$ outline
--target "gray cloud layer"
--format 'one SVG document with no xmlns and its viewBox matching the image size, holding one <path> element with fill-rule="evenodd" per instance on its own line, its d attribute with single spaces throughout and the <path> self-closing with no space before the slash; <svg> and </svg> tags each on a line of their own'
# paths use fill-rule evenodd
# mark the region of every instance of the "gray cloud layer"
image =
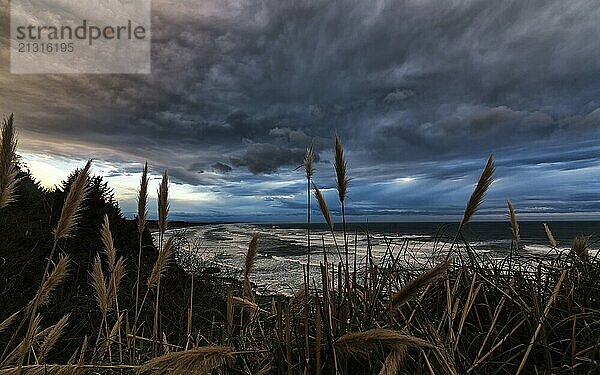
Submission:
<svg viewBox="0 0 600 375">
<path fill-rule="evenodd" d="M 257 191 L 263 173 L 280 180 L 301 162 L 305 146 L 312 141 L 321 155 L 321 178 L 330 182 L 330 150 L 334 133 L 343 137 L 355 176 L 355 209 L 374 214 L 416 212 L 443 214 L 460 210 L 477 172 L 490 151 L 499 157 L 503 180 L 497 184 L 498 196 L 492 195 L 490 206 L 500 209 L 507 195 L 522 205 L 524 211 L 539 212 L 549 209 L 562 212 L 597 210 L 600 197 L 592 187 L 597 177 L 600 76 L 600 7 L 595 0 L 472 1 L 444 0 L 381 0 L 362 2 L 343 0 L 189 1 L 155 5 L 153 20 L 152 76 L 12 76 L 7 71 L 8 49 L 0 49 L 1 112 L 16 111 L 27 144 L 45 152 L 77 155 L 102 148 L 103 158 L 117 162 L 148 159 L 156 169 L 169 168 L 176 181 L 213 187 L 238 196 Z M 294 213 L 300 198 L 274 198 L 269 201 L 276 213 L 283 207 Z M 407 175 L 418 179 L 406 187 L 388 182 Z M 264 195 L 280 196 L 297 193 L 278 188 Z M 7 44 L 7 22 L 2 22 L 1 40 Z M 60 142 L 81 146 L 70 151 L 62 148 Z M 9 20 L 2 0 L 1 20 Z"/>
</svg>

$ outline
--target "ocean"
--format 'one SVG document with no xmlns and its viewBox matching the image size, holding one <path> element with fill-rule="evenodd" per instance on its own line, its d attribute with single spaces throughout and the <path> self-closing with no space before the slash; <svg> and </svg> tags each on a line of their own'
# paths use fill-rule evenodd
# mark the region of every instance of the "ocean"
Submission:
<svg viewBox="0 0 600 375">
<path fill-rule="evenodd" d="M 259 293 L 267 294 L 274 293 L 292 295 L 303 283 L 303 268 L 307 263 L 307 235 L 306 224 L 206 224 L 176 230 L 180 252 L 179 261 L 195 272 L 201 272 L 208 267 L 218 268 L 222 276 L 240 278 L 249 241 L 254 233 L 260 233 L 258 256 L 251 277 Z M 424 266 L 434 253 L 444 254 L 453 238 L 457 228 L 457 224 L 403 222 L 399 223 L 374 223 L 348 224 L 349 263 L 354 264 L 355 251 L 358 267 L 364 265 L 369 244 L 374 262 L 381 262 L 389 251 L 396 256 L 401 253 L 401 261 L 411 266 Z M 524 221 L 519 223 L 521 236 L 520 245 L 524 254 L 535 256 L 549 256 L 569 249 L 573 238 L 578 235 L 590 236 L 590 253 L 598 253 L 597 235 L 600 231 L 600 222 L 564 221 L 547 222 L 558 242 L 557 250 L 550 247 L 542 222 Z M 465 237 L 477 253 L 498 258 L 507 257 L 510 253 L 512 237 L 511 225 L 507 222 L 471 222 L 463 231 Z M 318 266 L 324 259 L 324 246 L 329 262 L 340 260 L 331 234 L 324 225 L 314 224 L 311 228 L 311 275 L 318 284 Z M 336 240 L 345 258 L 343 247 L 344 241 L 340 224 L 335 232 Z"/>
</svg>

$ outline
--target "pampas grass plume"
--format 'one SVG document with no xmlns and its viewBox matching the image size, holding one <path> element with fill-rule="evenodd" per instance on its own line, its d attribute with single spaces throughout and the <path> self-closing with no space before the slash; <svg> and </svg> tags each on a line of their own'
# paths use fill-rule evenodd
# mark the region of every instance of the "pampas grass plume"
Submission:
<svg viewBox="0 0 600 375">
<path fill-rule="evenodd" d="M 0 209 L 15 201 L 16 197 L 15 191 L 18 180 L 18 171 L 16 163 L 16 154 L 17 138 L 15 134 L 13 124 L 14 117 L 12 113 L 9 117 L 4 119 L 0 133 Z"/>
<path fill-rule="evenodd" d="M 443 275 L 448 269 L 450 264 L 448 261 L 444 261 L 435 267 L 422 273 L 414 279 L 406 283 L 397 293 L 392 296 L 390 303 L 391 310 L 396 309 L 407 302 L 416 295 L 419 290 L 431 283 Z"/>
<path fill-rule="evenodd" d="M 167 223 L 169 208 L 168 194 L 169 186 L 169 179 L 167 170 L 165 170 L 163 174 L 162 180 L 158 192 L 158 226 L 161 233 L 165 232 L 167 228 Z"/>
<path fill-rule="evenodd" d="M 490 155 L 476 187 L 469 200 L 467 205 L 462 219 L 460 225 L 461 228 L 468 223 L 483 202 L 486 193 L 493 181 L 493 174 L 495 170 L 493 155 Z"/>
<path fill-rule="evenodd" d="M 316 183 L 313 182 L 314 193 L 319 205 L 322 214 L 330 230 L 333 230 L 333 221 L 330 214 L 327 204 L 324 197 L 316 184 Z"/>
<path fill-rule="evenodd" d="M 55 241 L 68 237 L 71 235 L 74 228 L 80 219 L 83 201 L 87 198 L 89 191 L 87 184 L 91 162 L 91 160 L 86 163 L 84 168 L 80 170 L 75 180 L 71 185 L 63 206 L 58 224 L 54 231 Z"/>
<path fill-rule="evenodd" d="M 363 332 L 358 332 L 347 334 L 341 337 L 336 341 L 335 346 L 350 354 L 357 355 L 367 355 L 371 352 L 382 346 L 391 349 L 402 349 L 406 347 L 433 347 L 433 345 L 427 341 L 413 336 L 404 335 L 397 331 L 383 328 L 376 328 Z"/>
<path fill-rule="evenodd" d="M 152 359 L 143 364 L 138 371 L 140 373 L 149 373 L 154 375 L 169 374 L 208 374 L 214 369 L 223 365 L 229 360 L 233 358 L 233 352 L 232 348 L 223 346 L 205 346 L 189 350 L 177 352 L 172 352 Z"/>
<path fill-rule="evenodd" d="M 137 215 L 138 233 L 142 234 L 146 226 L 147 217 L 148 209 L 147 211 L 148 188 L 148 181 L 149 183 L 148 174 L 148 165 L 146 161 L 143 170 L 140 183 L 140 187 L 138 195 L 138 211 Z"/>
</svg>

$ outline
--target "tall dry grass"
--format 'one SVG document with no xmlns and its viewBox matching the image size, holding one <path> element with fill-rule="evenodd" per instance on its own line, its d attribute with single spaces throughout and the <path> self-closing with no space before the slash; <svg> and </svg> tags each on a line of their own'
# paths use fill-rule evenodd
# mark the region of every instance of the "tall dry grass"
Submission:
<svg viewBox="0 0 600 375">
<path fill-rule="evenodd" d="M 244 266 L 243 277 L 244 296 L 250 300 L 250 301 L 254 301 L 254 296 L 252 291 L 252 287 L 250 279 L 250 274 L 255 264 L 258 251 L 258 242 L 259 236 L 258 234 L 254 234 L 251 240 L 246 254 Z"/>
<path fill-rule="evenodd" d="M 141 246 L 136 266 L 125 264 L 114 244 L 108 218 L 103 221 L 98 239 L 103 246 L 90 265 L 90 281 L 102 319 L 95 339 L 63 336 L 70 319 L 68 315 L 49 325 L 42 309 L 69 276 L 70 262 L 68 255 L 50 256 L 39 287 L 31 302 L 18 312 L 9 312 L 0 325 L 0 331 L 15 330 L 0 359 L 0 374 L 150 373 L 159 374 L 216 373 L 351 374 L 355 373 L 404 374 L 463 374 L 574 373 L 592 374 L 600 372 L 598 345 L 600 313 L 596 302 L 600 300 L 600 267 L 588 236 L 577 237 L 569 249 L 560 249 L 549 227 L 544 225 L 553 255 L 536 259 L 516 243 L 525 241 L 526 233 L 520 233 L 514 207 L 508 202 L 511 235 L 517 252 L 509 252 L 510 261 L 477 252 L 461 234 L 482 205 L 495 168 L 491 156 L 467 204 L 456 233 L 439 235 L 434 253 L 419 266 L 404 263 L 409 256 L 410 240 L 385 244 L 385 256 L 378 262 L 371 256 L 373 248 L 367 229 L 366 258 L 349 260 L 348 250 L 353 241 L 346 235 L 344 206 L 341 211 L 344 257 L 336 242 L 335 219 L 313 177 L 314 156 L 310 148 L 304 163 L 309 192 L 307 221 L 310 229 L 310 185 L 314 188 L 315 197 L 334 244 L 330 250 L 322 239 L 323 262 L 312 271 L 308 261 L 305 282 L 294 298 L 266 297 L 256 293 L 251 277 L 258 251 L 258 236 L 251 237 L 239 287 L 232 286 L 227 297 L 227 309 L 204 324 L 192 325 L 198 307 L 208 308 L 212 301 L 194 301 L 192 292 L 183 342 L 172 342 L 160 321 L 161 312 L 173 306 L 160 302 L 160 285 L 178 248 L 168 229 L 168 176 L 165 172 L 159 188 L 158 214 L 159 226 L 156 260 L 148 276 L 141 273 Z M 89 162 L 71 187 L 54 234 L 54 242 L 77 234 L 76 225 L 86 197 L 85 181 L 89 173 Z M 338 139 L 334 147 L 335 168 L 340 203 L 344 204 L 349 188 L 343 149 Z M 138 204 L 138 233 L 141 237 L 146 229 L 148 168 L 143 169 Z M 122 306 L 124 291 L 119 288 L 120 280 L 130 271 L 136 272 L 136 297 L 131 306 Z M 66 363 L 53 363 L 53 354 L 60 350 L 62 340 L 76 340 L 82 344 Z M 139 299 L 139 287 L 146 287 L 143 299 Z M 307 257 L 319 247 L 313 243 Z M 448 247 L 456 256 L 449 261 Z M 144 316 L 152 316 L 148 321 L 137 321 Z M 155 303 L 144 303 L 152 295 Z"/>
<path fill-rule="evenodd" d="M 303 163 L 305 174 L 307 182 L 307 224 L 307 263 L 306 274 L 305 287 L 307 287 L 310 280 L 310 272 L 311 250 L 311 187 L 312 177 L 315 171 L 314 167 L 315 157 L 314 148 L 312 144 L 307 148 L 305 155 Z"/>
<path fill-rule="evenodd" d="M 460 222 L 455 236 L 450 246 L 446 259 L 449 259 L 456 243 L 462 234 L 462 229 L 468 224 L 483 202 L 486 194 L 493 181 L 493 174 L 495 170 L 495 167 L 493 155 L 490 155 L 488 159 L 485 167 L 481 174 L 477 184 L 467 203 L 463 216 Z"/>
<path fill-rule="evenodd" d="M 76 178 L 70 187 L 68 192 L 57 224 L 54 231 L 54 242 L 44 270 L 42 274 L 42 280 L 40 286 L 33 300 L 27 308 L 19 326 L 15 330 L 11 338 L 5 347 L 2 357 L 4 362 L 6 362 L 6 356 L 11 345 L 25 324 L 27 324 L 27 328 L 25 334 L 25 338 L 21 345 L 21 349 L 17 358 L 18 372 L 20 373 L 22 365 L 29 350 L 22 350 L 31 345 L 38 322 L 38 316 L 37 312 L 39 307 L 44 305 L 49 298 L 51 294 L 67 275 L 68 261 L 68 257 L 61 255 L 52 273 L 49 273 L 49 269 L 54 262 L 54 257 L 59 241 L 70 236 L 73 232 L 80 218 L 83 203 L 87 196 L 88 192 L 87 182 L 89 177 L 89 171 L 92 161 L 88 161 L 84 168 L 80 170 Z"/>
<path fill-rule="evenodd" d="M 147 209 L 148 191 L 148 185 L 149 181 L 148 174 L 148 164 L 145 162 L 140 181 L 140 184 L 137 201 L 138 205 L 137 218 L 138 240 L 139 245 L 136 271 L 135 298 L 135 317 L 138 317 L 139 311 L 140 270 L 142 265 L 143 235 L 146 229 L 147 223 L 148 207 Z M 134 351 L 136 346 L 137 318 L 135 318 L 132 330 L 134 333 L 132 344 Z"/>
<path fill-rule="evenodd" d="M 215 368 L 221 366 L 231 359 L 233 351 L 231 347 L 213 346 L 206 346 L 178 352 L 168 353 L 162 356 L 154 358 L 141 365 L 138 371 L 141 373 L 160 374 L 205 374 L 209 373 Z"/>
<path fill-rule="evenodd" d="M 157 261 L 148 280 L 148 290 L 150 290 L 154 285 L 156 289 L 152 337 L 153 343 L 153 354 L 158 354 L 160 348 L 158 344 L 160 327 L 159 326 L 159 318 L 160 312 L 159 307 L 161 280 L 169 261 L 173 245 L 173 240 L 172 236 L 165 245 L 163 242 L 168 223 L 169 201 L 169 180 L 168 171 L 165 170 L 162 177 L 161 183 L 158 190 L 158 217 L 159 239 L 159 244 L 158 248 L 159 252 Z"/>
<path fill-rule="evenodd" d="M 0 131 L 0 210 L 16 200 L 16 189 L 18 181 L 17 156 L 16 158 L 17 137 L 14 128 L 14 115 L 12 114 L 3 119 Z"/>
<path fill-rule="evenodd" d="M 509 214 L 509 219 L 513 236 L 513 240 L 515 245 L 515 249 L 519 250 L 520 232 L 519 227 L 517 219 L 515 210 L 511 201 L 509 200 L 508 199 L 507 203 Z"/>
</svg>

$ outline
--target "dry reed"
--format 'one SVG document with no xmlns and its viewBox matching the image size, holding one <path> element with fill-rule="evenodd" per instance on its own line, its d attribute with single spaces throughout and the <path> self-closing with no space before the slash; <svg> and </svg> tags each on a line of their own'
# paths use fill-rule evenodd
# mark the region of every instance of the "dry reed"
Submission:
<svg viewBox="0 0 600 375">
<path fill-rule="evenodd" d="M 422 273 L 418 276 L 405 284 L 397 293 L 393 295 L 390 301 L 390 308 L 393 310 L 398 308 L 407 302 L 417 294 L 419 290 L 428 285 L 443 275 L 448 269 L 450 264 L 448 261 L 444 261 L 435 267 L 427 271 Z"/>
<path fill-rule="evenodd" d="M 154 340 L 153 347 L 153 354 L 156 355 L 159 348 L 157 341 L 159 332 L 159 310 L 160 292 L 161 280 L 165 273 L 169 263 L 174 244 L 174 238 L 172 235 L 163 246 L 161 245 L 157 259 L 147 283 L 148 290 L 155 286 L 156 288 L 155 306 L 154 311 L 153 330 L 152 339 Z M 164 205 L 168 208 L 168 200 Z M 159 208 L 161 204 L 161 200 L 159 198 Z M 167 197 L 163 194 L 163 198 Z M 166 217 L 165 219 L 165 227 L 166 225 Z"/>
<path fill-rule="evenodd" d="M 86 164 L 82 170 L 80 170 L 76 178 L 72 184 L 66 197 L 61 213 L 59 221 L 54 231 L 55 240 L 57 240 L 71 236 L 73 231 L 81 216 L 82 204 L 89 192 L 89 187 L 86 185 L 89 177 L 89 172 L 91 165 L 91 160 L 86 163 Z"/>
<path fill-rule="evenodd" d="M 306 179 L 309 180 L 311 179 L 313 174 L 314 174 L 314 163 L 315 157 L 313 145 L 311 144 L 306 150 L 305 157 L 304 155 L 303 167 L 304 165 Z"/>
<path fill-rule="evenodd" d="M 340 202 L 344 202 L 346 195 L 348 186 L 350 180 L 347 175 L 347 163 L 345 159 L 344 152 L 341 140 L 338 135 L 336 136 L 335 143 L 335 163 L 336 179 L 338 194 Z"/>
<path fill-rule="evenodd" d="M 103 251 L 107 259 L 107 263 L 109 267 L 109 270 L 111 273 L 116 261 L 116 251 L 114 245 L 109 222 L 108 215 L 105 214 L 104 217 L 101 232 L 101 238 L 103 246 Z"/>
<path fill-rule="evenodd" d="M 335 346 L 348 353 L 354 355 L 367 355 L 381 347 L 392 349 L 404 349 L 407 347 L 426 347 L 431 348 L 435 346 L 425 340 L 412 336 L 406 335 L 394 330 L 381 328 L 375 328 L 364 332 L 356 332 L 344 335 L 336 341 Z"/>
<path fill-rule="evenodd" d="M 233 358 L 233 351 L 231 347 L 217 346 L 207 346 L 191 349 L 186 351 L 172 352 L 152 359 L 140 366 L 138 372 L 142 373 L 161 374 L 205 374 L 209 373 L 214 369 L 223 365 Z"/>
<path fill-rule="evenodd" d="M 515 211 L 511 201 L 509 200 L 508 199 L 507 203 L 509 214 L 509 218 L 510 222 L 516 249 L 519 249 L 520 234 L 519 230 L 519 226 L 517 220 Z"/>
<path fill-rule="evenodd" d="M 174 244 L 174 237 L 170 237 L 166 242 L 163 248 L 159 253 L 156 261 L 154 265 L 151 273 L 148 279 L 147 284 L 148 289 L 150 289 L 157 285 L 160 279 L 165 273 L 169 263 Z"/>
<path fill-rule="evenodd" d="M 102 227 L 101 235 L 103 246 L 103 251 L 107 259 L 109 274 L 109 282 L 106 288 L 107 289 L 108 307 L 109 310 L 114 302 L 118 306 L 117 299 L 118 289 L 125 272 L 125 267 L 124 260 L 121 256 L 117 261 L 116 256 L 116 250 L 114 246 L 109 220 L 107 215 L 105 215 Z"/>
<path fill-rule="evenodd" d="M 347 233 L 345 200 L 350 179 L 347 175 L 347 163 L 345 159 L 343 146 L 340 138 L 336 135 L 335 144 L 335 160 L 336 182 L 339 200 L 341 204 L 342 221 L 345 259 L 344 266 L 344 275 L 347 289 L 350 288 L 349 275 L 348 269 L 349 265 L 349 257 Z"/>
<path fill-rule="evenodd" d="M 141 234 L 143 233 L 146 227 L 147 216 L 148 212 L 147 206 L 148 192 L 148 181 L 149 183 L 148 174 L 148 165 L 147 161 L 144 165 L 144 167 L 140 181 L 140 186 L 137 199 L 138 207 L 137 215 L 138 233 Z"/>
<path fill-rule="evenodd" d="M 459 226 L 461 229 L 466 224 L 467 224 L 477 211 L 481 204 L 482 204 L 487 191 L 493 181 L 493 174 L 495 170 L 493 155 L 490 155 L 488 159 L 485 167 L 480 177 L 475 189 L 470 198 L 467 204 L 463 217 Z"/>
<path fill-rule="evenodd" d="M 244 293 L 246 297 L 252 301 L 255 301 L 252 293 L 252 288 L 250 280 L 250 274 L 255 264 L 258 251 L 258 244 L 259 234 L 254 234 L 249 244 L 248 250 L 245 259 L 243 275 L 244 279 Z"/>
<path fill-rule="evenodd" d="M 18 367 L 21 367 L 26 356 L 29 351 L 33 349 L 32 345 L 34 338 L 37 334 L 39 332 L 41 320 L 41 316 L 42 315 L 38 314 L 31 319 L 31 324 L 29 325 L 25 336 L 21 342 L 17 347 L 13 354 L 9 355 L 5 362 L 10 363 L 16 358 L 18 359 Z"/>
<path fill-rule="evenodd" d="M 42 343 L 40 346 L 39 353 L 40 362 L 43 363 L 47 355 L 52 349 L 61 337 L 68 322 L 70 314 L 67 314 L 60 319 L 55 325 L 53 325 Z"/>
<path fill-rule="evenodd" d="M 97 303 L 102 313 L 103 317 L 105 317 L 109 309 L 110 299 L 108 290 L 103 272 L 102 267 L 101 259 L 99 254 L 97 254 L 93 262 L 93 268 L 91 274 L 92 284 L 93 290 L 94 288 Z"/>
<path fill-rule="evenodd" d="M 12 113 L 8 118 L 4 118 L 0 135 L 0 210 L 16 200 L 16 188 L 18 181 L 18 169 L 16 163 L 16 156 L 17 138 L 15 134 L 13 123 L 14 117 Z"/>
<path fill-rule="evenodd" d="M 315 157 L 313 145 L 312 144 L 307 148 L 304 160 L 304 164 L 305 174 L 307 181 L 307 264 L 305 282 L 305 287 L 308 287 L 310 280 L 310 273 L 311 251 L 311 196 L 310 192 L 311 186 L 311 180 L 314 173 L 314 161 Z"/>
<path fill-rule="evenodd" d="M 539 320 L 539 322 L 527 348 L 519 366 L 515 375 L 519 375 L 523 370 L 534 344 L 542 329 L 544 322 L 548 315 L 552 306 L 555 302 L 563 282 L 567 273 L 566 269 L 565 271 L 562 271 L 561 275 L 554 288 L 547 302 L 543 312 Z"/>
<path fill-rule="evenodd" d="M 0 322 L 0 333 L 7 329 L 9 327 L 15 322 L 18 315 L 19 315 L 20 311 L 17 311 L 4 320 L 5 321 Z"/>
<path fill-rule="evenodd" d="M 250 311 L 253 313 L 262 312 L 262 313 L 266 313 L 268 312 L 262 309 L 254 302 L 250 300 L 234 296 L 232 296 L 231 299 L 233 304 Z"/>
<path fill-rule="evenodd" d="M 68 255 L 63 255 L 61 254 L 52 271 L 43 282 L 39 288 L 34 299 L 29 303 L 29 308 L 33 308 L 33 306 L 42 306 L 46 305 L 50 302 L 50 298 L 52 294 L 61 283 L 65 280 L 69 273 L 70 259 Z"/>
<path fill-rule="evenodd" d="M 108 298 L 109 304 L 108 308 L 111 309 L 113 303 L 117 304 L 117 299 L 119 287 L 122 280 L 125 274 L 125 261 L 121 256 L 115 263 L 112 269 L 107 290 L 108 290 Z"/>
<path fill-rule="evenodd" d="M 588 248 L 589 246 L 589 237 L 587 236 L 577 236 L 573 241 L 572 248 L 571 246 L 571 251 L 582 260 L 585 261 L 589 258 Z"/>
<path fill-rule="evenodd" d="M 160 186 L 158 190 L 158 225 L 161 235 L 163 235 L 167 228 L 167 223 L 169 208 L 168 192 L 169 188 L 169 179 L 167 170 L 165 170 L 163 174 L 162 180 Z"/>
<path fill-rule="evenodd" d="M 557 244 L 557 241 L 556 241 L 554 236 L 549 227 L 546 223 L 543 224 L 545 231 L 545 232 L 550 243 L 553 248 L 556 248 Z"/>
<path fill-rule="evenodd" d="M 135 306 L 134 317 L 135 315 L 133 330 L 135 333 L 137 330 L 136 324 L 137 322 L 137 317 L 139 313 L 139 303 L 140 273 L 142 260 L 143 238 L 143 234 L 146 229 L 148 209 L 147 210 L 148 190 L 148 163 L 146 162 L 143 169 L 140 184 L 137 201 L 138 205 L 137 219 L 138 237 L 138 254 L 136 274 L 135 295 Z M 132 344 L 135 351 L 135 336 Z"/>
<path fill-rule="evenodd" d="M 400 371 L 403 365 L 403 363 L 407 355 L 407 346 L 396 345 L 398 346 L 392 348 L 387 356 L 383 366 L 378 375 L 397 375 Z"/>
<path fill-rule="evenodd" d="M 88 374 L 90 373 L 97 374 L 99 370 L 104 370 L 110 373 L 114 371 L 124 371 L 137 369 L 137 366 L 131 365 L 109 365 L 69 364 L 64 365 L 54 364 L 48 364 L 46 365 L 32 365 L 22 366 L 21 368 L 15 367 L 3 369 L 0 370 L 0 375 L 17 375 L 21 374 L 28 375 L 69 375 Z"/>
<path fill-rule="evenodd" d="M 333 223 L 328 206 L 323 195 L 317 185 L 313 182 L 314 193 L 319 205 L 320 210 L 330 230 L 333 231 Z"/>
</svg>

